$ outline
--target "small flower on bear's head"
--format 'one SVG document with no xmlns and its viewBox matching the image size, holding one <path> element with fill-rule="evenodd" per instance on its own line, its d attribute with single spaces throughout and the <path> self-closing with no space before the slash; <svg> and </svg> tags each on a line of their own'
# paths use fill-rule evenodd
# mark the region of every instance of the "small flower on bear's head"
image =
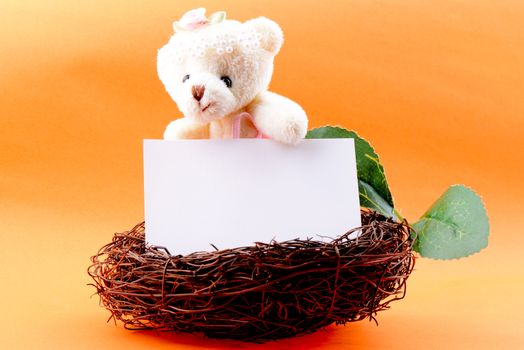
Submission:
<svg viewBox="0 0 524 350">
<path fill-rule="evenodd" d="M 214 24 L 222 22 L 226 16 L 225 12 L 217 12 L 210 15 L 209 19 L 205 16 L 206 8 L 198 8 L 189 11 L 185 13 L 179 21 L 172 23 L 175 31 L 185 30 L 186 31 L 191 31 L 199 28 L 209 24 Z"/>
<path fill-rule="evenodd" d="M 186 12 L 178 22 L 174 22 L 179 29 L 188 30 L 193 30 L 198 28 L 208 23 L 208 19 L 205 15 L 206 9 L 204 8 L 197 8 Z"/>
</svg>

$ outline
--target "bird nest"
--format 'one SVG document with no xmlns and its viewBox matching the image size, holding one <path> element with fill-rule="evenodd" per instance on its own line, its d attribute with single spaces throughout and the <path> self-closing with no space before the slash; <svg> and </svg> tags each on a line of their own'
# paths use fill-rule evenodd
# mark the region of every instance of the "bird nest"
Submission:
<svg viewBox="0 0 524 350">
<path fill-rule="evenodd" d="M 414 256 L 412 252 L 412 241 L 408 224 L 395 222 L 374 212 L 365 210 L 362 214 L 362 226 L 358 238 L 349 239 L 354 229 L 327 243 L 310 239 L 299 239 L 282 242 L 258 243 L 251 246 L 173 256 L 166 249 L 145 244 L 143 222 L 129 231 L 115 234 L 111 243 L 106 245 L 93 257 L 88 272 L 93 279 L 101 304 L 111 312 L 111 318 L 122 321 L 127 329 L 147 329 L 201 333 L 209 337 L 237 339 L 260 342 L 309 333 L 333 323 L 342 324 L 367 318 L 375 320 L 377 312 L 387 309 L 392 301 L 401 299 L 405 296 L 406 281 L 414 266 Z"/>
</svg>

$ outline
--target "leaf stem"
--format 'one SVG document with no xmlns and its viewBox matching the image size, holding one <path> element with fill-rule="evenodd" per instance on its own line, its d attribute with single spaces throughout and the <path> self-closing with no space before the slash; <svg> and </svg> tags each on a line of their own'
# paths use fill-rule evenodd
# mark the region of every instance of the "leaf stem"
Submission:
<svg viewBox="0 0 524 350">
<path fill-rule="evenodd" d="M 399 211 L 394 208 L 392 208 L 393 210 L 393 212 L 398 219 L 398 220 L 402 222 L 403 221 L 406 219 L 401 215 Z"/>
</svg>

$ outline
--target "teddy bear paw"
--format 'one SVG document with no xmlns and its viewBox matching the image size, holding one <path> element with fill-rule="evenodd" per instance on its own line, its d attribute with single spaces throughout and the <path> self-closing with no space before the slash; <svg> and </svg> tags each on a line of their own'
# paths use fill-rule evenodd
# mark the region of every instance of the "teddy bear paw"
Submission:
<svg viewBox="0 0 524 350">
<path fill-rule="evenodd" d="M 183 128 L 179 127 L 181 126 L 180 124 L 175 122 L 176 121 L 173 121 L 169 123 L 164 132 L 163 137 L 166 140 L 173 140 L 182 138 L 183 132 Z"/>
<path fill-rule="evenodd" d="M 307 131 L 307 127 L 305 124 L 298 121 L 290 121 L 286 126 L 283 133 L 281 141 L 284 143 L 294 145 L 299 143 L 305 136 Z"/>
</svg>

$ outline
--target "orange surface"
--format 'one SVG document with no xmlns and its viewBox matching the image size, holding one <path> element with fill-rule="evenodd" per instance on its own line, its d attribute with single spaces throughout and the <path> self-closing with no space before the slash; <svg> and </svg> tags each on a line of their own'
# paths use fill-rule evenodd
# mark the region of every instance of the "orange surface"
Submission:
<svg viewBox="0 0 524 350">
<path fill-rule="evenodd" d="M 113 232 L 127 229 L 143 218 L 141 139 L 160 137 L 168 121 L 180 115 L 156 76 L 155 52 L 171 35 L 171 22 L 188 9 L 203 5 L 210 11 L 226 9 L 230 17 L 243 20 L 263 14 L 281 23 L 287 39 L 277 59 L 272 89 L 301 103 L 310 116 L 311 125 L 341 124 L 367 137 L 381 154 L 397 204 L 406 217 L 415 220 L 449 184 L 465 182 L 483 195 L 491 218 L 492 230 L 489 248 L 466 260 L 442 262 L 420 259 L 408 284 L 408 296 L 378 316 L 380 325 L 365 321 L 294 339 L 271 343 L 266 348 L 482 349 L 524 348 L 523 200 L 524 142 L 524 4 L 521 0 L 346 1 L 94 1 L 2 1 L 0 5 L 0 291 L 0 349 L 221 349 L 237 346 L 256 349 L 260 346 L 202 339 L 196 336 L 131 332 L 104 322 L 109 314 L 98 306 L 85 271 L 91 255 L 111 238 Z"/>
</svg>

